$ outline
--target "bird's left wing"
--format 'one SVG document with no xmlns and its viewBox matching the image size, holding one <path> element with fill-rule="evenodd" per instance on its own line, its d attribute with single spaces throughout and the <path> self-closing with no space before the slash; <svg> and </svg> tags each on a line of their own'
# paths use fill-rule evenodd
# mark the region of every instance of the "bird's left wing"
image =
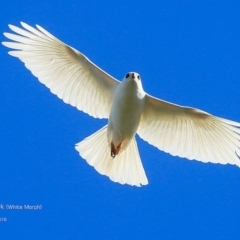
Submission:
<svg viewBox="0 0 240 240">
<path fill-rule="evenodd" d="M 111 76 L 99 68 L 86 57 L 75 49 L 65 44 L 41 27 L 36 25 L 37 28 L 33 28 L 25 23 L 21 23 L 23 29 L 9 24 L 10 29 L 16 33 L 4 33 L 5 36 L 14 42 L 3 42 L 2 44 L 15 50 L 9 52 L 9 54 L 20 59 L 31 72 L 38 78 L 40 82 L 44 84 L 55 94 L 65 102 L 72 105 L 94 117 L 101 118 L 108 118 L 112 102 L 113 94 L 119 82 Z"/>
<path fill-rule="evenodd" d="M 199 161 L 225 164 L 228 163 L 240 166 L 240 123 L 235 122 L 225 119 L 213 116 L 203 111 L 197 109 L 175 105 L 161 100 L 148 95 L 146 95 L 144 108 L 138 131 L 139 136 L 154 146 L 175 156 L 184 157 L 190 160 L 194 159 Z"/>
</svg>

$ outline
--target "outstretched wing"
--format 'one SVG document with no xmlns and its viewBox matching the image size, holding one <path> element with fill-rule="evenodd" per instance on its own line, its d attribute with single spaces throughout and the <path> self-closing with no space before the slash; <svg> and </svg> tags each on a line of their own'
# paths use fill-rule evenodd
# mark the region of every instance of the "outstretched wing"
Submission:
<svg viewBox="0 0 240 240">
<path fill-rule="evenodd" d="M 166 102 L 148 95 L 146 95 L 145 103 L 142 118 L 137 132 L 141 138 L 158 148 L 175 156 L 184 157 L 190 160 L 194 159 L 199 161 L 226 164 L 234 164 L 240 166 L 240 123 L 217 117 L 211 115 L 206 112 L 196 109 L 187 107 L 183 107 Z"/>
<path fill-rule="evenodd" d="M 94 117 L 101 118 L 108 118 L 109 115 L 114 91 L 119 82 L 111 76 L 99 68 L 86 57 L 75 49 L 65 44 L 41 27 L 36 25 L 37 29 L 21 22 L 22 28 L 11 25 L 9 27 L 14 33 L 4 33 L 5 36 L 14 42 L 3 42 L 2 44 L 7 47 L 14 49 L 15 50 L 9 52 L 9 54 L 20 59 L 31 72 L 38 78 L 40 82 L 46 85 L 49 89 L 66 103 L 68 103 L 72 105 Z"/>
</svg>

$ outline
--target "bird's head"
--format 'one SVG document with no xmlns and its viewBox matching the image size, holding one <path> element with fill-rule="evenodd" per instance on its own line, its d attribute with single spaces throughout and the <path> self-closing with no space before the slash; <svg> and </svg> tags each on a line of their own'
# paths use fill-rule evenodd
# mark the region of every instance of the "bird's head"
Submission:
<svg viewBox="0 0 240 240">
<path fill-rule="evenodd" d="M 139 74 L 135 72 L 131 72 L 127 73 L 124 79 L 132 80 L 138 82 L 136 81 L 141 81 L 141 78 Z"/>
<path fill-rule="evenodd" d="M 136 90 L 141 98 L 145 95 L 145 92 L 144 92 L 142 84 L 140 75 L 138 73 L 134 72 L 130 72 L 126 74 L 123 80 L 123 81 L 126 85 L 127 86 L 131 88 L 131 86 Z"/>
</svg>

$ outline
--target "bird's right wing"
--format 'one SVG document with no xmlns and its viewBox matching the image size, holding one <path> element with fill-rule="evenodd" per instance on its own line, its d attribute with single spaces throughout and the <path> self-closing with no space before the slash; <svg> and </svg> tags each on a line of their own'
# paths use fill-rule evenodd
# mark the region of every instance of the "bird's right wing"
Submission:
<svg viewBox="0 0 240 240">
<path fill-rule="evenodd" d="M 23 29 L 9 24 L 10 29 L 16 34 L 8 33 L 4 33 L 5 36 L 14 42 L 3 42 L 2 44 L 7 47 L 14 49 L 14 51 L 10 51 L 9 54 L 20 59 L 31 72 L 38 78 L 40 82 L 46 85 L 49 89 L 66 103 L 68 103 L 72 105 L 94 117 L 101 118 L 108 118 L 112 102 L 113 94 L 119 81 L 114 78 L 99 68 L 94 64 L 85 56 L 73 48 L 65 44 L 41 27 L 36 24 L 37 28 L 34 28 L 24 23 L 21 23 Z"/>
<path fill-rule="evenodd" d="M 224 164 L 228 163 L 240 166 L 240 123 L 217 117 L 211 115 L 206 112 L 194 108 L 184 107 L 160 100 L 149 95 L 146 95 L 144 108 L 138 131 L 139 136 L 156 147 L 175 156 L 184 157 L 191 160 L 193 159 L 205 162 L 219 163 Z"/>
</svg>

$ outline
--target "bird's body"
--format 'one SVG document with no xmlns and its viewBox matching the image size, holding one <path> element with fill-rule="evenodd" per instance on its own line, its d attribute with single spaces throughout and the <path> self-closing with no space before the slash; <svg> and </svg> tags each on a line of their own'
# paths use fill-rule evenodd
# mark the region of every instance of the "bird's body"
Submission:
<svg viewBox="0 0 240 240">
<path fill-rule="evenodd" d="M 131 72 L 133 73 L 128 73 L 126 78 L 119 84 L 114 94 L 113 101 L 109 118 L 107 131 L 108 135 L 108 141 L 110 146 L 114 149 L 119 149 L 119 155 L 122 150 L 125 150 L 134 136 L 137 130 L 140 120 L 143 108 L 144 102 L 145 92 L 143 91 L 141 82 L 138 78 L 139 74 Z"/>
<path fill-rule="evenodd" d="M 127 74 L 121 82 L 111 76 L 99 68 L 86 57 L 75 49 L 65 44 L 41 27 L 34 28 L 21 22 L 23 29 L 9 24 L 15 34 L 5 33 L 3 34 L 12 41 L 2 43 L 7 47 L 14 49 L 9 54 L 20 59 L 31 72 L 56 95 L 64 101 L 96 118 L 109 118 L 108 124 L 76 145 L 76 149 L 83 158 L 100 173 L 107 176 L 115 182 L 137 186 L 146 185 L 148 181 L 140 158 L 135 137 L 136 132 L 143 139 L 157 148 L 173 155 L 205 162 L 240 165 L 240 123 L 217 117 L 198 109 L 180 106 L 151 96 L 144 91 L 139 74 L 131 72 Z"/>
</svg>

